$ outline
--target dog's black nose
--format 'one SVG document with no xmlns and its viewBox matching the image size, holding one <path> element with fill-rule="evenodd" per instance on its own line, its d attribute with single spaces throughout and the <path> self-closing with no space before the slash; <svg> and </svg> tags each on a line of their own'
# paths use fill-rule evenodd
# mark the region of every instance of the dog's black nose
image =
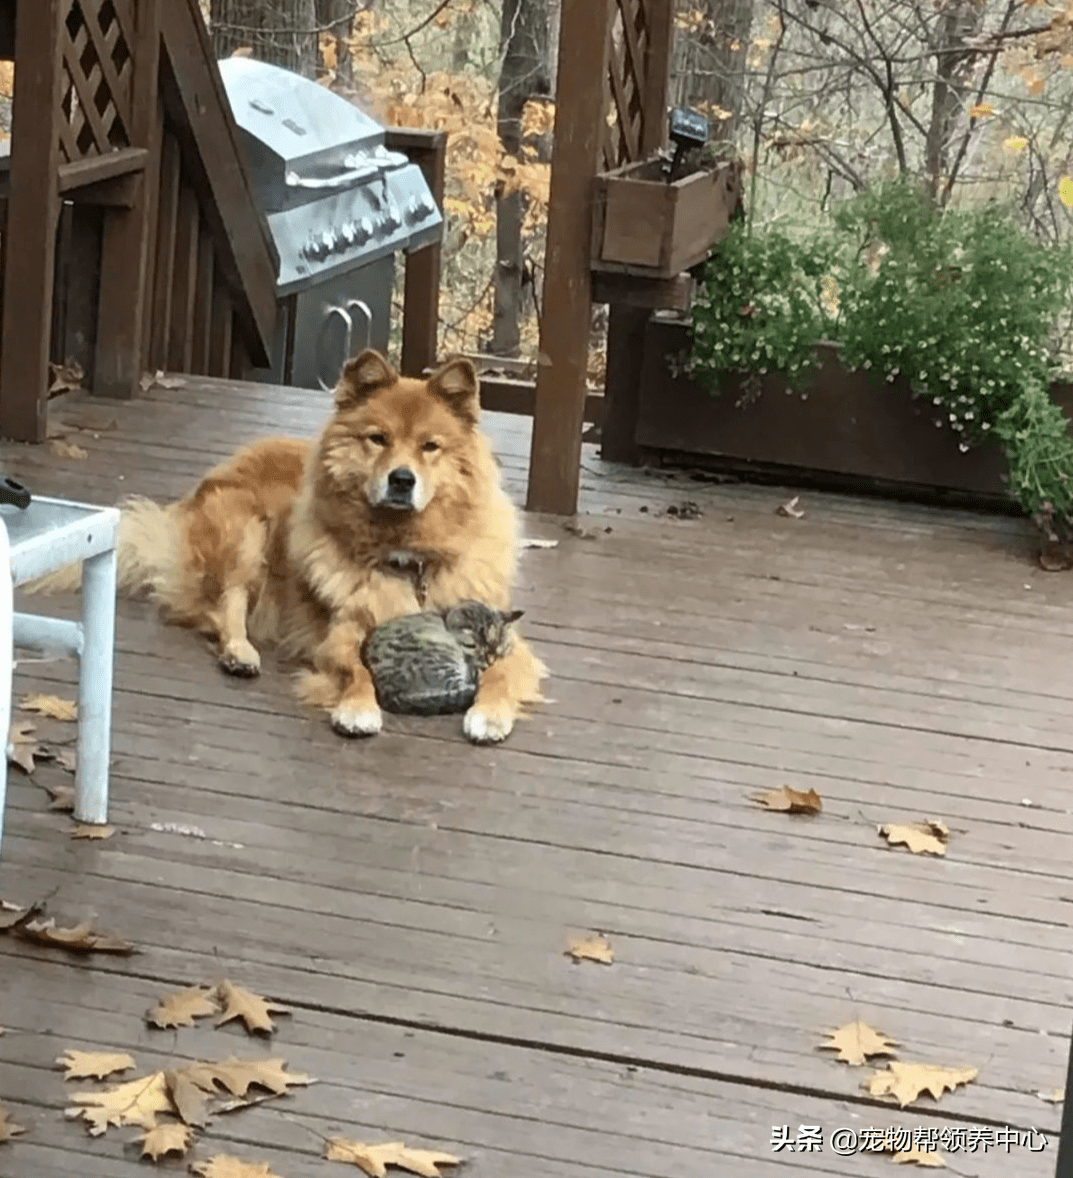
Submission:
<svg viewBox="0 0 1073 1178">
<path fill-rule="evenodd" d="M 411 492 L 416 484 L 416 477 L 413 471 L 405 467 L 400 467 L 391 471 L 388 476 L 388 487 L 391 492 L 402 494 Z"/>
</svg>

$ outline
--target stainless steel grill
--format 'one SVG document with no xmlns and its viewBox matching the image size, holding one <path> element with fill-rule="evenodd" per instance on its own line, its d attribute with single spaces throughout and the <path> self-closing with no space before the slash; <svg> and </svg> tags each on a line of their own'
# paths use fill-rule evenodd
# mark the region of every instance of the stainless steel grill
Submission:
<svg viewBox="0 0 1073 1178">
<path fill-rule="evenodd" d="M 247 58 L 229 58 L 218 63 L 240 133 L 255 192 L 265 212 L 281 259 L 277 285 L 279 305 L 272 369 L 256 374 L 263 379 L 310 388 L 331 387 L 346 357 L 367 345 L 387 350 L 396 252 L 433 244 L 442 235 L 443 219 L 420 169 L 403 154 L 386 149 L 384 127 L 348 101 L 298 74 Z"/>
</svg>

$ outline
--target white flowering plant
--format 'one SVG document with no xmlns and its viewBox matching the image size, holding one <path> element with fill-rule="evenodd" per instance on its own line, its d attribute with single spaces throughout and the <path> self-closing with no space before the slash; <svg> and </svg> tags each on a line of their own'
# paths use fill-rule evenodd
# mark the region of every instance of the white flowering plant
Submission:
<svg viewBox="0 0 1073 1178">
<path fill-rule="evenodd" d="M 932 400 L 938 424 L 954 430 L 963 452 L 994 433 L 1007 455 L 1010 487 L 1024 509 L 1053 533 L 1073 533 L 1073 444 L 1066 416 L 1047 391 L 1061 369 L 1063 320 L 1073 292 L 1073 252 L 1068 245 L 1047 244 L 1030 236 L 994 204 L 965 211 L 941 211 L 911 184 L 895 183 L 862 194 L 836 210 L 830 228 L 796 241 L 778 228 L 747 232 L 736 226 L 712 255 L 693 312 L 690 371 L 715 392 L 726 375 L 779 371 L 793 388 L 805 387 L 814 367 L 815 345 L 824 339 L 838 343 L 844 362 L 891 382 L 902 375 L 915 395 Z"/>
</svg>

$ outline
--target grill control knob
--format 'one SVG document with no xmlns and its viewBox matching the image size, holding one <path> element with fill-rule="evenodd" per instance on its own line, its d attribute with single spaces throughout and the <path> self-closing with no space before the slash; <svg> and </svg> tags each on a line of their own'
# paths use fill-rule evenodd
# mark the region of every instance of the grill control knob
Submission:
<svg viewBox="0 0 1073 1178">
<path fill-rule="evenodd" d="M 397 228 L 402 224 L 402 219 L 397 206 L 393 202 L 384 214 L 383 220 L 386 229 L 393 230 Z"/>
<path fill-rule="evenodd" d="M 314 238 L 305 248 L 305 252 L 308 257 L 319 260 L 326 255 L 327 249 L 322 239 Z"/>
<path fill-rule="evenodd" d="M 370 218 L 366 216 L 361 218 L 357 225 L 357 239 L 359 244 L 363 244 L 373 236 L 374 231 L 374 227 Z"/>
<path fill-rule="evenodd" d="M 358 234 L 358 227 L 354 221 L 349 221 L 343 225 L 341 233 L 346 245 L 350 246 L 356 242 Z"/>
<path fill-rule="evenodd" d="M 321 236 L 321 241 L 323 245 L 325 254 L 332 251 L 335 248 L 337 239 L 335 233 L 330 229 L 323 232 Z"/>
</svg>

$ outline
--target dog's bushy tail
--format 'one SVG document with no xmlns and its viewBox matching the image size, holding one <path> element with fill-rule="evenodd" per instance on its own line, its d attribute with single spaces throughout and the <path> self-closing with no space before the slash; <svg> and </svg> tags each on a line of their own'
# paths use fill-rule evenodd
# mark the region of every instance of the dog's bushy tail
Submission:
<svg viewBox="0 0 1073 1178">
<path fill-rule="evenodd" d="M 176 503 L 163 506 L 142 497 L 133 497 L 119 504 L 121 514 L 117 544 L 117 590 L 123 596 L 133 596 L 143 593 L 153 594 L 173 579 L 180 556 L 181 537 Z M 81 585 L 81 564 L 73 563 L 26 584 L 23 588 L 31 594 L 48 594 L 77 591 Z"/>
</svg>

